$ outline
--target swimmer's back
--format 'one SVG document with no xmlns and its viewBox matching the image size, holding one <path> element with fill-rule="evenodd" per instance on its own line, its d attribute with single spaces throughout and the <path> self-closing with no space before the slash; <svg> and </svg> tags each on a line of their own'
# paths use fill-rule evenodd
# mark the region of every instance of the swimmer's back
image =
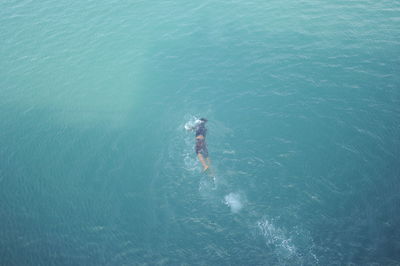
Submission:
<svg viewBox="0 0 400 266">
<path fill-rule="evenodd" d="M 199 125 L 196 130 L 196 137 L 201 136 L 205 137 L 207 132 L 207 128 L 206 130 L 204 123 L 203 123 Z"/>
</svg>

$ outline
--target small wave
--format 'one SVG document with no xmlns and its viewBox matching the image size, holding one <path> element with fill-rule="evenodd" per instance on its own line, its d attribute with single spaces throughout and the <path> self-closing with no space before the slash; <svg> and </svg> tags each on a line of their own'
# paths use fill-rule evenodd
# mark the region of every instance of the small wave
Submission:
<svg viewBox="0 0 400 266">
<path fill-rule="evenodd" d="M 230 193 L 224 197 L 225 203 L 226 205 L 230 207 L 232 212 L 234 213 L 238 213 L 243 207 L 242 198 L 239 194 L 235 193 Z"/>
</svg>

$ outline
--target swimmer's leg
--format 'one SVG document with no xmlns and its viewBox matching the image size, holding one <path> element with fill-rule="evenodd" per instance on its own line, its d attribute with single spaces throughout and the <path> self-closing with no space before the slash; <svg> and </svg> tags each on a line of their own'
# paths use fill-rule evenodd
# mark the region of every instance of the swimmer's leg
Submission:
<svg viewBox="0 0 400 266">
<path fill-rule="evenodd" d="M 209 167 L 206 162 L 202 154 L 200 153 L 197 154 L 199 160 L 201 163 L 203 167 L 203 171 L 207 171 L 207 170 Z"/>
<path fill-rule="evenodd" d="M 208 158 L 207 156 L 206 161 L 209 167 L 211 167 L 211 161 L 209 157 Z"/>
</svg>

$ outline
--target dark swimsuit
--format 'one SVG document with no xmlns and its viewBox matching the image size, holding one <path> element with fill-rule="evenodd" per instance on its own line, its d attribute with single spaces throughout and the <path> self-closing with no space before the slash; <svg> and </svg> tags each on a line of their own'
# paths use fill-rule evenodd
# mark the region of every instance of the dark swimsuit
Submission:
<svg viewBox="0 0 400 266">
<path fill-rule="evenodd" d="M 195 148 L 196 154 L 202 154 L 204 158 L 207 158 L 208 156 L 208 150 L 205 142 L 205 138 L 207 130 L 204 125 L 205 124 L 201 124 L 197 127 L 196 132 L 196 137 L 201 136 L 203 136 L 203 139 L 200 139 L 196 138 L 196 144 Z"/>
</svg>

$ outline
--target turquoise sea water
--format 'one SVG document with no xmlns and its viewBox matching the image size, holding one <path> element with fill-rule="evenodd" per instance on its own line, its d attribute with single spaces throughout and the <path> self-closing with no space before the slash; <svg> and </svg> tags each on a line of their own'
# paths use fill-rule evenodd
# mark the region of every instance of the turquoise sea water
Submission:
<svg viewBox="0 0 400 266">
<path fill-rule="evenodd" d="M 396 1 L 305 1 L 238 1 L 53 1 L 3 0 L 0 6 L 0 265 L 400 265 L 400 77 L 400 3 Z M 194 151 L 194 133 L 185 131 L 184 125 L 197 117 L 208 117 L 208 147 L 213 165 L 214 180 L 202 172 Z"/>
</svg>

